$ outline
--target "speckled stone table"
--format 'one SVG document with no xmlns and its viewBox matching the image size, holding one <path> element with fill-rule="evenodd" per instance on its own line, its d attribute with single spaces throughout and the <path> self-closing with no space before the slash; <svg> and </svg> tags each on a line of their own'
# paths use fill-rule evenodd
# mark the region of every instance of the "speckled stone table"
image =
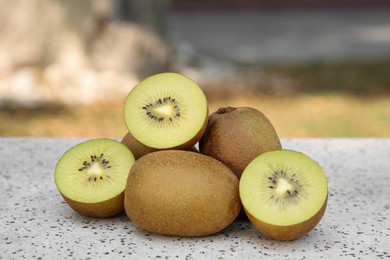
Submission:
<svg viewBox="0 0 390 260">
<path fill-rule="evenodd" d="M 146 232 L 132 224 L 124 214 L 110 219 L 94 219 L 81 216 L 71 210 L 63 201 L 54 184 L 53 173 L 56 162 L 67 149 L 85 139 L 27 138 L 0 138 L 0 259 L 98 259 L 118 259 L 122 258 L 139 259 L 301 259 L 390 259 L 390 139 L 282 139 L 283 148 L 298 150 L 304 152 L 313 158 L 324 168 L 329 180 L 329 203 L 324 218 L 314 230 L 300 239 L 288 242 L 279 242 L 265 238 L 256 231 L 248 221 L 237 220 L 220 233 L 211 236 L 198 238 L 167 237 Z"/>
</svg>

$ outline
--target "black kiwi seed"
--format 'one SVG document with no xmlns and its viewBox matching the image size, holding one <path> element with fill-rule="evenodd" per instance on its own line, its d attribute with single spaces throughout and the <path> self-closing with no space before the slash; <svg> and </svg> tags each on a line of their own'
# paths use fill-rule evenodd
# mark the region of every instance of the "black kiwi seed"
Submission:
<svg viewBox="0 0 390 260">
<path fill-rule="evenodd" d="M 290 175 L 288 172 L 281 170 L 279 171 L 273 171 L 271 175 L 272 176 L 267 177 L 269 181 L 270 186 L 269 184 L 268 188 L 273 189 L 274 189 L 277 184 L 278 178 L 282 178 L 289 182 L 293 187 L 292 191 L 291 189 L 286 191 L 287 194 L 285 198 L 288 199 L 294 199 L 298 197 L 300 192 L 300 191 L 303 187 L 299 180 L 299 179 L 294 178 L 296 177 L 296 173 Z M 278 203 L 279 199 L 284 199 L 277 196 L 271 195 L 270 199 L 274 200 Z"/>
<path fill-rule="evenodd" d="M 176 102 L 175 98 L 171 98 L 171 96 L 167 96 L 169 97 L 165 97 L 157 99 L 154 104 L 150 103 L 142 107 L 143 110 L 146 110 L 146 115 L 151 119 L 157 122 L 162 122 L 169 118 L 169 121 L 172 122 L 173 120 L 173 118 L 177 118 L 181 116 L 180 110 Z M 175 109 L 175 116 L 166 118 L 164 116 L 158 115 L 153 114 L 153 110 L 152 109 L 153 107 L 157 107 L 162 105 L 165 103 L 170 103 L 172 104 L 174 109 Z"/>
<path fill-rule="evenodd" d="M 86 161 L 85 160 L 82 164 L 82 167 L 77 170 L 81 172 L 85 170 L 86 170 L 91 166 L 91 162 L 99 162 L 103 168 L 104 169 L 112 168 L 111 167 L 111 165 L 109 165 L 109 161 L 102 157 L 105 155 L 102 152 L 99 157 L 95 155 L 92 155 L 89 157 L 91 161 L 90 162 Z M 98 176 L 91 176 L 87 178 L 88 182 L 95 182 L 98 180 Z M 103 176 L 99 176 L 99 180 L 103 180 Z M 104 176 L 109 178 L 109 175 L 106 175 Z"/>
</svg>

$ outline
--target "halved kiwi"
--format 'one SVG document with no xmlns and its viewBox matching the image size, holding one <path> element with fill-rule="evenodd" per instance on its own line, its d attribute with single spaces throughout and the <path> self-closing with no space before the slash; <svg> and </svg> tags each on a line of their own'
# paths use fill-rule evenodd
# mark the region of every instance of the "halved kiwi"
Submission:
<svg viewBox="0 0 390 260">
<path fill-rule="evenodd" d="M 81 214 L 88 216 L 101 218 L 114 216 L 123 210 L 124 190 L 126 185 L 127 177 L 131 167 L 135 161 L 134 157 L 130 150 L 124 145 L 117 141 L 104 138 L 100 138 L 83 142 L 71 148 L 61 157 L 56 166 L 54 176 L 56 185 L 59 191 L 66 201 L 73 209 Z"/>
<path fill-rule="evenodd" d="M 174 73 L 161 73 L 149 77 L 143 80 L 131 90 L 125 102 L 124 109 L 124 120 L 129 131 L 139 142 L 148 147 L 156 149 L 186 149 L 197 143 L 203 134 L 206 128 L 208 116 L 208 106 L 206 98 L 200 87 L 192 80 L 180 74 Z"/>
<path fill-rule="evenodd" d="M 271 238 L 279 240 L 291 240 L 302 236 L 314 228 L 319 222 L 324 214 L 327 203 L 328 190 L 327 179 L 325 174 L 319 165 L 309 157 L 301 153 L 288 150 L 279 150 L 264 153 L 253 160 L 244 171 L 241 177 L 239 189 L 241 201 L 249 219 L 260 232 Z"/>
</svg>

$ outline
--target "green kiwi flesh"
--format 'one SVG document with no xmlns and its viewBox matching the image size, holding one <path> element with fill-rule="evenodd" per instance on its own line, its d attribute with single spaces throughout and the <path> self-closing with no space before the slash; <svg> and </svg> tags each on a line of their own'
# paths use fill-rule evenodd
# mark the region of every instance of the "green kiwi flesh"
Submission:
<svg viewBox="0 0 390 260">
<path fill-rule="evenodd" d="M 124 119 L 129 132 L 143 145 L 153 149 L 185 149 L 190 147 L 197 143 L 203 134 L 206 128 L 208 116 L 208 106 L 206 98 L 200 87 L 192 80 L 178 73 L 161 73 L 149 77 L 143 80 L 131 90 L 125 101 L 124 110 Z"/>
<path fill-rule="evenodd" d="M 240 180 L 240 196 L 244 209 L 250 220 L 258 230 L 266 236 L 278 240 L 290 240 L 295 239 L 304 235 L 314 228 L 319 222 L 324 214 L 327 203 L 328 193 L 327 177 L 321 168 L 316 162 L 306 155 L 302 153 L 288 150 L 280 150 L 278 151 L 271 151 L 263 154 L 254 159 L 247 167 L 243 173 Z"/>
<path fill-rule="evenodd" d="M 238 190 L 238 178 L 225 165 L 210 157 L 197 153 L 187 151 L 165 150 L 148 154 L 137 160 L 131 169 L 127 182 L 124 204 L 126 213 L 131 221 L 147 231 L 165 235 L 178 236 L 206 236 L 217 232 L 225 228 L 234 221 L 241 209 L 241 205 Z"/>
<path fill-rule="evenodd" d="M 202 138 L 199 143 L 199 147 L 200 153 L 210 156 L 220 161 L 229 167 L 239 178 L 247 165 L 255 158 L 259 155 L 265 152 L 282 149 L 279 137 L 270 121 L 263 113 L 256 109 L 248 107 L 223 107 L 214 112 L 210 115 L 207 128 Z"/>
<path fill-rule="evenodd" d="M 80 143 L 66 151 L 59 160 L 56 166 L 54 175 L 55 183 L 60 193 L 71 207 L 79 213 L 87 216 L 104 218 L 114 216 L 123 210 L 123 195 L 129 171 L 135 160 L 133 155 L 127 147 L 119 142 L 114 140 L 103 138 L 90 140 Z"/>
</svg>

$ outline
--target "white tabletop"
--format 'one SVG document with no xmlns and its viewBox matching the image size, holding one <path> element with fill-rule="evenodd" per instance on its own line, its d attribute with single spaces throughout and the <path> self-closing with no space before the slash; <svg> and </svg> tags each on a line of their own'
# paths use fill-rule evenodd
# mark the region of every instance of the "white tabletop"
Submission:
<svg viewBox="0 0 390 260">
<path fill-rule="evenodd" d="M 109 219 L 96 219 L 80 216 L 68 207 L 56 189 L 53 176 L 56 162 L 68 148 L 86 139 L 46 138 L 8 138 L 2 137 L 0 144 L 0 259 L 61 259 L 65 258 L 78 259 L 118 259 L 122 258 L 141 259 L 281 259 L 390 259 L 390 138 L 380 139 L 282 139 L 282 144 L 285 149 L 297 150 L 305 153 L 317 161 L 328 175 L 329 185 L 329 198 L 328 207 L 320 224 L 311 232 L 298 240 L 287 242 L 274 241 L 263 237 L 247 220 L 237 220 L 222 232 L 207 237 L 193 238 L 169 237 L 146 232 L 132 224 L 125 214 Z"/>
</svg>

